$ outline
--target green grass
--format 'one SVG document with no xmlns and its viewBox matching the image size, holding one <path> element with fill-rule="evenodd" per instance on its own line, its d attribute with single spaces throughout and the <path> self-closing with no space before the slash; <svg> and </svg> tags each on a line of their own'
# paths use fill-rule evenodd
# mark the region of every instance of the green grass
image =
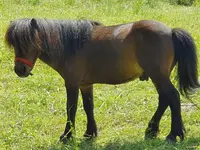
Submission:
<svg viewBox="0 0 200 150">
<path fill-rule="evenodd" d="M 64 130 L 66 119 L 66 109 L 65 111 L 66 96 L 63 79 L 57 73 L 45 64 L 38 60 L 33 72 L 34 75 L 25 79 L 19 79 L 13 70 L 13 61 L 14 55 L 12 50 L 5 46 L 4 41 L 4 35 L 7 27 L 11 20 L 27 17 L 52 18 L 63 19 L 90 19 L 97 20 L 107 25 L 117 24 L 135 21 L 143 19 L 153 19 L 161 21 L 167 24 L 171 27 L 180 27 L 189 31 L 194 38 L 197 46 L 199 60 L 200 62 L 200 6 L 198 1 L 195 2 L 195 6 L 187 7 L 170 5 L 167 1 L 139 0 L 133 2 L 126 0 L 122 1 L 118 0 L 58 0 L 54 1 L 44 0 L 1 0 L 0 5 L 0 92 L 0 150 L 27 150 L 32 149 L 37 150 L 50 149 L 48 150 L 70 149 L 92 150 L 97 149 L 115 150 L 119 149 L 126 150 L 134 150 L 144 149 L 149 150 L 156 149 L 160 150 L 195 149 L 200 149 L 200 110 L 194 107 L 189 107 L 190 101 L 182 97 L 182 112 L 183 118 L 187 132 L 185 141 L 174 145 L 167 144 L 164 140 L 170 129 L 170 111 L 167 110 L 161 121 L 160 128 L 160 133 L 157 140 L 143 141 L 144 132 L 150 119 L 157 108 L 158 96 L 154 87 L 151 81 L 145 82 L 141 82 L 138 80 L 125 84 L 116 86 L 102 85 L 95 85 L 94 95 L 95 99 L 95 116 L 97 123 L 99 135 L 96 139 L 90 140 L 86 140 L 82 136 L 86 128 L 86 118 L 80 98 L 79 103 L 76 120 L 76 136 L 68 145 L 64 145 L 58 142 L 59 136 Z M 193 95 L 192 99 L 196 104 L 200 106 L 200 91 Z"/>
</svg>

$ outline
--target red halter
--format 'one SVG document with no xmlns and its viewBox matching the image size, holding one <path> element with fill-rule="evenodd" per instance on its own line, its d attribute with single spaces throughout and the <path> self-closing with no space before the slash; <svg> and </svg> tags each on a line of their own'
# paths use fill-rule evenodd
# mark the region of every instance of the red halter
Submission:
<svg viewBox="0 0 200 150">
<path fill-rule="evenodd" d="M 23 63 L 27 65 L 32 68 L 33 68 L 34 64 L 33 64 L 29 61 L 25 59 L 17 57 L 15 58 L 15 62 L 18 61 Z"/>
</svg>

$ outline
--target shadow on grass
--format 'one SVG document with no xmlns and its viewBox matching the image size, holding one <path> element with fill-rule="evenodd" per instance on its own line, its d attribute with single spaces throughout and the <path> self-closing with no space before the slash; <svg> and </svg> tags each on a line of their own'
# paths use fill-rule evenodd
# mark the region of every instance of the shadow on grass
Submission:
<svg viewBox="0 0 200 150">
<path fill-rule="evenodd" d="M 178 142 L 175 144 L 169 144 L 165 141 L 160 139 L 150 140 L 144 141 L 146 140 L 144 140 L 133 142 L 121 139 L 116 139 L 116 140 L 111 142 L 98 144 L 96 141 L 96 139 L 85 140 L 83 139 L 77 142 L 71 140 L 67 145 L 61 144 L 50 147 L 49 150 L 78 150 L 76 149 L 85 150 L 193 150 L 200 149 L 200 137 L 197 138 L 190 138 L 184 139 L 186 140 L 182 142 Z"/>
<path fill-rule="evenodd" d="M 192 138 L 194 139 L 189 139 L 186 141 L 180 143 L 180 142 L 172 144 L 172 143 L 170 144 L 163 140 L 157 139 L 156 140 L 140 141 L 134 142 L 132 143 L 128 141 L 126 141 L 122 144 L 121 144 L 118 142 L 113 143 L 109 143 L 102 149 L 107 150 L 180 150 L 178 149 L 182 150 L 197 149 L 200 144 L 200 138 Z"/>
</svg>

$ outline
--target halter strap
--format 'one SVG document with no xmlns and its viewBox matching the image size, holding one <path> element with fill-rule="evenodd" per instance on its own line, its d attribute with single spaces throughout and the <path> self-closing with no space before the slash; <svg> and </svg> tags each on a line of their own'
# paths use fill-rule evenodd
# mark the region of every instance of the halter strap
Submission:
<svg viewBox="0 0 200 150">
<path fill-rule="evenodd" d="M 35 64 L 33 64 L 29 61 L 25 59 L 17 57 L 15 58 L 15 62 L 18 61 L 23 63 L 27 65 L 32 68 L 34 65 Z"/>
</svg>

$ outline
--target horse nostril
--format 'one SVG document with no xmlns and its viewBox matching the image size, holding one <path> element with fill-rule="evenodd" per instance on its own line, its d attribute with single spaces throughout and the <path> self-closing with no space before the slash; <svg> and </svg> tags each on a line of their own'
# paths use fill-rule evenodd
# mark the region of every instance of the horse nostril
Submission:
<svg viewBox="0 0 200 150">
<path fill-rule="evenodd" d="M 26 67 L 24 66 L 22 66 L 22 72 L 25 73 L 26 73 Z"/>
<path fill-rule="evenodd" d="M 23 65 L 19 65 L 21 66 L 15 66 L 14 69 L 15 73 L 19 76 L 24 76 L 26 73 L 26 67 Z"/>
</svg>

